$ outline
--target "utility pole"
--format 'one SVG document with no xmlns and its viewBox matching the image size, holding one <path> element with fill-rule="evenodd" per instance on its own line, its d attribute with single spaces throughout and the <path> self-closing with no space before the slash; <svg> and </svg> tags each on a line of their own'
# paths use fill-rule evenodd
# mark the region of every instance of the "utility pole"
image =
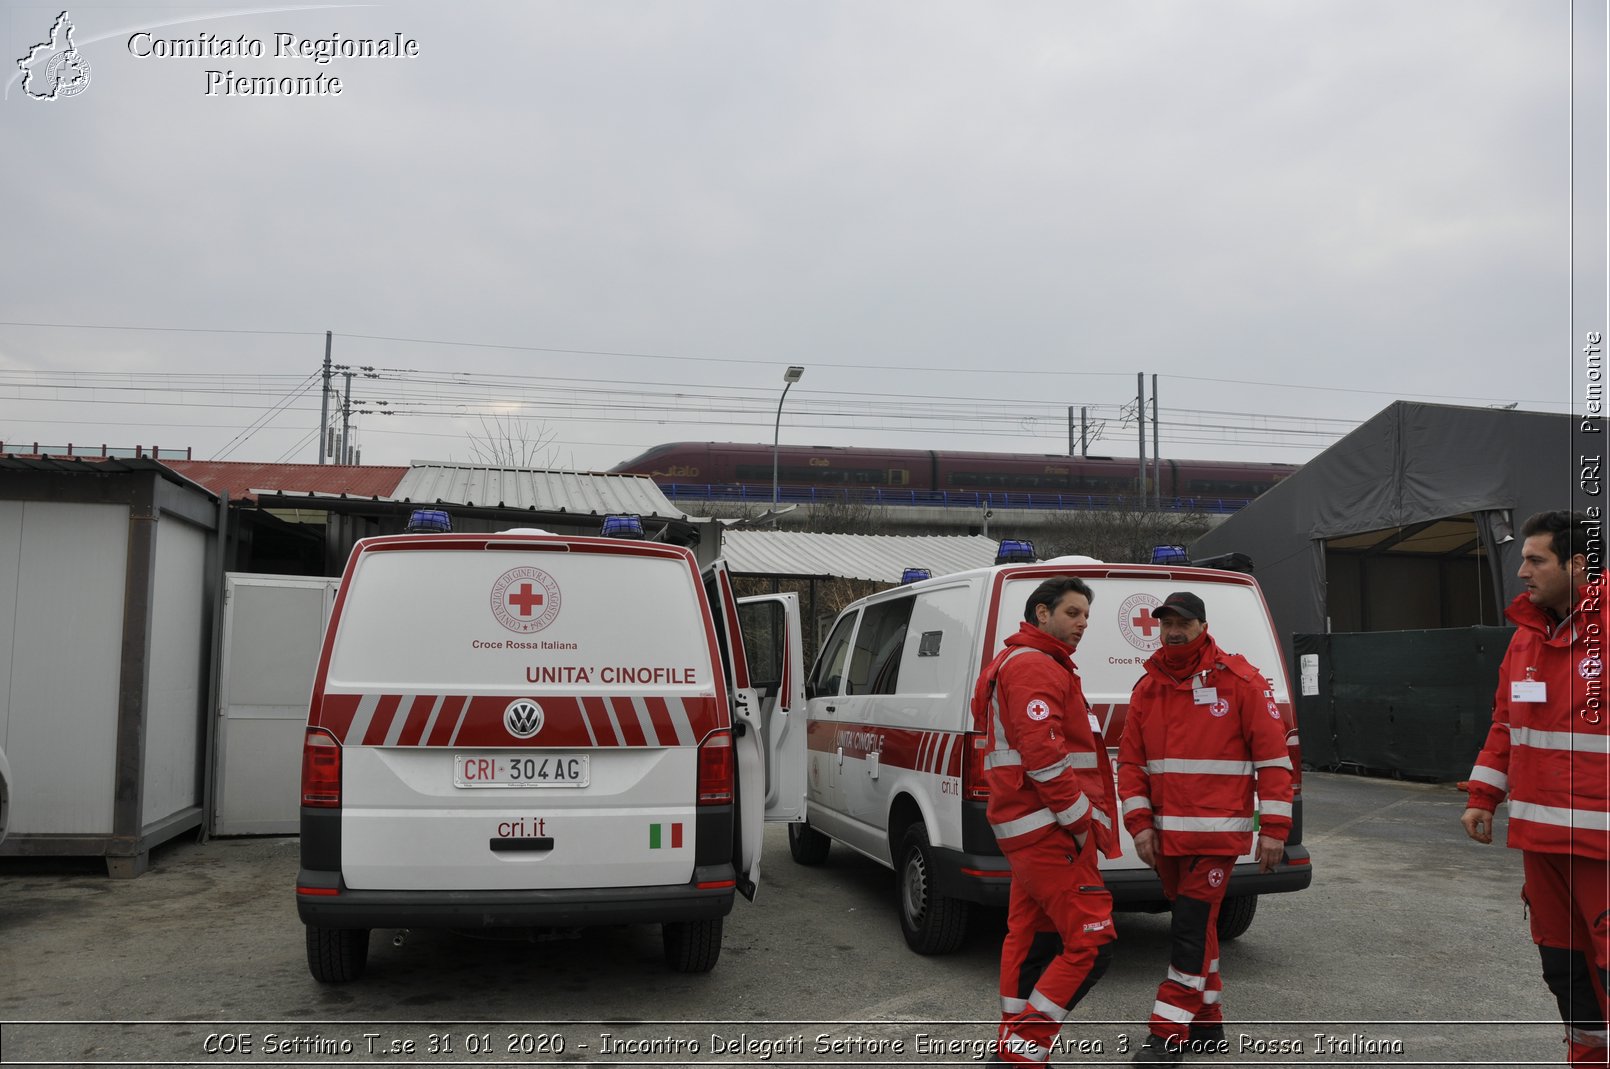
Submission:
<svg viewBox="0 0 1610 1069">
<path fill-rule="evenodd" d="M 346 464 L 350 463 L 351 451 L 349 442 L 350 422 L 350 393 L 353 374 L 350 368 L 345 373 L 345 392 L 342 408 L 341 463 Z"/>
<path fill-rule="evenodd" d="M 1074 406 L 1069 405 L 1068 408 L 1068 454 L 1070 458 L 1076 456 L 1075 447 L 1074 414 Z"/>
<path fill-rule="evenodd" d="M 1137 373 L 1137 420 L 1139 439 L 1138 478 L 1137 489 L 1143 509 L 1148 498 L 1146 483 L 1146 430 L 1145 391 L 1144 372 Z"/>
<path fill-rule="evenodd" d="M 318 442 L 319 464 L 326 464 L 326 456 L 329 450 L 328 429 L 328 413 L 330 389 L 332 332 L 326 331 L 326 345 L 323 366 L 323 388 L 321 400 L 321 422 Z"/>
<path fill-rule="evenodd" d="M 1161 479 L 1163 472 L 1160 455 L 1158 419 L 1158 375 L 1153 372 L 1152 379 L 1151 413 L 1152 419 L 1153 449 L 1152 454 L 1156 485 L 1156 507 L 1161 511 L 1162 493 Z"/>
<path fill-rule="evenodd" d="M 1080 434 L 1081 450 L 1081 456 L 1088 457 L 1088 410 L 1087 406 L 1081 406 L 1081 430 Z"/>
</svg>

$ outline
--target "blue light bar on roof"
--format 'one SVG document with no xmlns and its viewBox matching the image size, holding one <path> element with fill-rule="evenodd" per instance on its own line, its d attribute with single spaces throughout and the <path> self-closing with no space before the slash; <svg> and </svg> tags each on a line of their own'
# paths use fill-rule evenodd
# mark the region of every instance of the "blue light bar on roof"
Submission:
<svg viewBox="0 0 1610 1069">
<path fill-rule="evenodd" d="M 1188 555 L 1184 546 L 1176 545 L 1157 545 L 1152 548 L 1151 564 L 1176 564 L 1185 565 L 1189 563 Z"/>
<path fill-rule="evenodd" d="M 603 522 L 602 533 L 603 537 L 638 539 L 644 538 L 644 528 L 639 516 L 628 514 L 606 516 Z"/>
<path fill-rule="evenodd" d="M 914 567 L 908 567 L 903 570 L 902 576 L 900 581 L 902 585 L 925 580 L 931 577 L 931 570 L 926 568 Z"/>
<path fill-rule="evenodd" d="M 405 528 L 406 533 L 442 533 L 451 532 L 452 526 L 450 516 L 445 510 L 429 509 L 416 509 L 411 514 Z"/>
<path fill-rule="evenodd" d="M 1011 563 L 1033 563 L 1036 559 L 1033 542 L 1028 540 L 1007 539 L 1000 542 L 995 562 L 997 565 Z"/>
</svg>

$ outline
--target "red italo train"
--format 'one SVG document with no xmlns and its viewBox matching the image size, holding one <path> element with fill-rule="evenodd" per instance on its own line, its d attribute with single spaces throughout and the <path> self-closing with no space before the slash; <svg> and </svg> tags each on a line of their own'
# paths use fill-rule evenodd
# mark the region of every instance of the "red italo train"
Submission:
<svg viewBox="0 0 1610 1069">
<path fill-rule="evenodd" d="M 937 492 L 1057 492 L 1112 496 L 1136 494 L 1138 473 L 1136 459 L 982 452 L 784 445 L 777 450 L 778 484 L 793 487 L 853 488 L 858 487 Z M 614 472 L 650 475 L 660 484 L 745 484 L 770 488 L 773 476 L 773 449 L 770 445 L 698 442 L 678 442 L 659 445 L 610 469 Z M 1162 494 L 1169 498 L 1254 498 L 1295 471 L 1298 465 L 1283 464 L 1164 459 L 1160 473 Z M 1147 493 L 1156 493 L 1157 467 L 1148 460 Z"/>
</svg>

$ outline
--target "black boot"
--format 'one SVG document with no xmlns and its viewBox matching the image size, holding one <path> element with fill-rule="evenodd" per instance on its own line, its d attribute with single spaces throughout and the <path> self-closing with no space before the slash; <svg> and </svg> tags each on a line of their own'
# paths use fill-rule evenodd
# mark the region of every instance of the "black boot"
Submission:
<svg viewBox="0 0 1610 1069">
<path fill-rule="evenodd" d="M 1146 1064 L 1176 1065 L 1183 1063 L 1185 1054 L 1183 1043 L 1179 1040 L 1170 1040 L 1155 1034 L 1149 1034 L 1137 1051 L 1131 1063 Z"/>
<path fill-rule="evenodd" d="M 1193 1053 L 1221 1053 L 1226 1051 L 1224 1025 L 1221 1023 L 1209 1025 L 1192 1025 L 1185 1046 L 1187 1050 Z"/>
</svg>

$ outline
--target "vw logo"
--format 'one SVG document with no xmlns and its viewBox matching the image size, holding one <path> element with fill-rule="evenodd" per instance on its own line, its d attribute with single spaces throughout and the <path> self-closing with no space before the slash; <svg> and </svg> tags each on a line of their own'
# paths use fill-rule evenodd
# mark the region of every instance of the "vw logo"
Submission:
<svg viewBox="0 0 1610 1069">
<path fill-rule="evenodd" d="M 540 706 L 533 701 L 522 699 L 509 704 L 504 713 L 503 719 L 508 732 L 516 738 L 523 739 L 531 738 L 540 732 L 544 724 L 545 716 Z"/>
</svg>

